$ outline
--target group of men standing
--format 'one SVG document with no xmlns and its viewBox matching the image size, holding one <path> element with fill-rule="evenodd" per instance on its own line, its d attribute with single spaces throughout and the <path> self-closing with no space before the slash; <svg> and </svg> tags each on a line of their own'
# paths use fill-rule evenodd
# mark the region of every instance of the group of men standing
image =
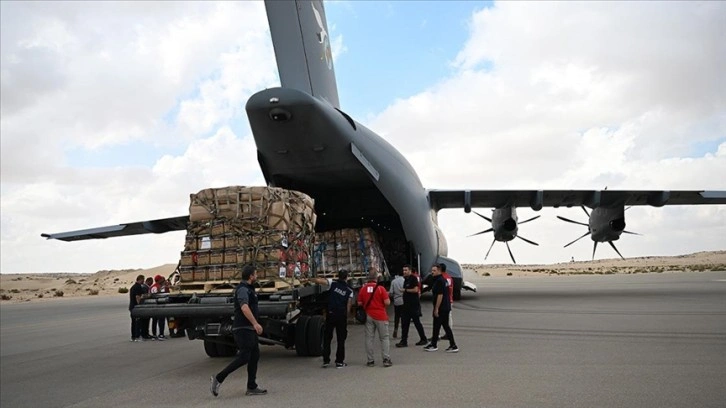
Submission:
<svg viewBox="0 0 726 408">
<path fill-rule="evenodd" d="M 129 291 L 130 298 L 129 311 L 131 312 L 133 308 L 141 303 L 142 299 L 149 296 L 149 294 L 165 293 L 169 293 L 169 285 L 167 280 L 161 275 L 157 275 L 153 278 L 149 277 L 145 279 L 144 275 L 138 275 L 134 284 Z M 162 341 L 166 339 L 165 332 L 166 318 L 137 318 L 131 317 L 131 341 L 136 342 L 148 340 L 158 340 Z M 151 320 L 152 326 L 152 331 L 150 335 L 149 331 L 149 324 Z"/>
<path fill-rule="evenodd" d="M 403 267 L 403 276 L 393 282 L 390 293 L 380 283 L 377 271 L 371 269 L 366 283 L 359 292 L 356 304 L 366 312 L 365 331 L 365 347 L 368 367 L 375 366 L 374 338 L 377 332 L 381 345 L 382 363 L 384 367 L 393 366 L 390 355 L 389 318 L 386 310 L 392 301 L 400 297 L 401 303 L 396 311 L 400 318 L 402 336 L 396 347 L 408 347 L 409 323 L 413 322 L 420 339 L 415 345 L 424 346 L 425 351 L 436 351 L 440 331 L 442 327 L 450 344 L 446 352 L 459 352 L 450 325 L 451 304 L 453 300 L 453 281 L 445 273 L 446 267 L 443 263 L 432 266 L 433 324 L 433 336 L 428 342 L 420 319 L 422 315 L 420 300 L 422 285 L 419 277 L 408 264 Z M 239 350 L 237 357 L 226 368 L 210 378 L 210 390 L 215 397 L 219 395 L 221 385 L 230 373 L 247 364 L 247 395 L 264 395 L 268 391 L 260 388 L 256 382 L 257 367 L 260 355 L 258 341 L 263 329 L 259 322 L 259 307 L 254 285 L 257 270 L 252 266 L 245 266 L 242 271 L 242 280 L 235 290 L 235 313 L 233 325 L 233 336 Z M 337 347 L 335 359 L 336 368 L 346 367 L 345 356 L 345 343 L 347 336 L 347 324 L 353 303 L 354 293 L 347 283 L 348 271 L 340 270 L 336 280 L 319 278 L 312 280 L 317 283 L 330 285 L 323 344 L 323 368 L 331 365 L 331 344 L 334 332 L 337 338 Z M 394 333 L 397 334 L 398 322 L 397 318 Z"/>
</svg>

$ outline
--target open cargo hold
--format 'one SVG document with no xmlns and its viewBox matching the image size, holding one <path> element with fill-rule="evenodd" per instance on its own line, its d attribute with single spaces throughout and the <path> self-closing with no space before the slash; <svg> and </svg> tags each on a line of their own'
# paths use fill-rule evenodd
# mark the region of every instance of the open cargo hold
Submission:
<svg viewBox="0 0 726 408">
<path fill-rule="evenodd" d="M 300 280 L 310 276 L 310 255 L 314 237 L 315 216 L 313 199 L 300 192 L 271 187 L 255 187 L 229 186 L 231 187 L 205 189 L 190 195 L 190 219 L 179 269 L 181 281 L 178 286 L 181 291 L 202 289 L 206 292 L 228 289 L 240 280 L 241 269 L 246 264 L 254 264 L 257 268 L 258 281 L 266 289 L 288 288 L 297 285 Z"/>
<path fill-rule="evenodd" d="M 316 276 L 321 277 L 332 278 L 336 276 L 338 270 L 345 269 L 349 271 L 349 277 L 353 279 L 365 279 L 370 268 L 374 268 L 384 276 L 388 275 L 387 267 L 383 257 L 377 234 L 372 229 L 366 228 L 358 229 L 345 229 L 322 232 L 315 234 L 315 239 L 313 255 L 313 266 Z"/>
</svg>

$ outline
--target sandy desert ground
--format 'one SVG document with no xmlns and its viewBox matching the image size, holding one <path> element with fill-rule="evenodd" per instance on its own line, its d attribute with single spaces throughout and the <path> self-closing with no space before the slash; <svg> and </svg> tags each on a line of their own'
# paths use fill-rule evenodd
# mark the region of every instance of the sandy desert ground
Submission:
<svg viewBox="0 0 726 408">
<path fill-rule="evenodd" d="M 120 288 L 130 288 L 137 275 L 154 276 L 158 274 L 167 277 L 174 271 L 176 264 L 166 264 L 150 269 L 115 270 L 105 270 L 90 274 L 57 273 L 0 274 L 0 293 L 3 303 L 14 302 L 42 301 L 82 296 L 128 295 L 119 293 Z M 658 273 L 670 273 L 684 271 L 699 271 L 726 270 L 726 251 L 711 251 L 671 257 L 647 257 L 622 259 L 610 259 L 580 262 L 571 262 L 547 265 L 522 265 L 500 264 L 478 265 L 461 265 L 466 269 L 474 272 L 481 276 L 548 276 L 554 279 L 558 276 L 567 275 Z"/>
</svg>

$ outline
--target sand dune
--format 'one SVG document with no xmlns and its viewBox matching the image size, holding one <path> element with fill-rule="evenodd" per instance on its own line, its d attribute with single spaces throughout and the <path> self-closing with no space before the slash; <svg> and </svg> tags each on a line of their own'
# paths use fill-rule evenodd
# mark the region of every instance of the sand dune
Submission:
<svg viewBox="0 0 726 408">
<path fill-rule="evenodd" d="M 0 274 L 0 292 L 3 302 L 17 302 L 38 301 L 83 296 L 129 296 L 118 292 L 120 288 L 131 288 L 137 275 L 153 276 L 158 274 L 167 277 L 174 271 L 176 264 L 166 264 L 151 269 L 105 270 L 90 274 L 56 273 L 4 274 Z M 481 276 L 542 276 L 581 275 L 627 273 L 668 273 L 684 271 L 697 271 L 726 270 L 726 251 L 713 251 L 670 257 L 647 257 L 624 259 L 611 259 L 580 262 L 571 262 L 547 265 L 521 265 L 501 264 L 479 265 L 461 265 L 466 269 L 473 271 Z"/>
</svg>

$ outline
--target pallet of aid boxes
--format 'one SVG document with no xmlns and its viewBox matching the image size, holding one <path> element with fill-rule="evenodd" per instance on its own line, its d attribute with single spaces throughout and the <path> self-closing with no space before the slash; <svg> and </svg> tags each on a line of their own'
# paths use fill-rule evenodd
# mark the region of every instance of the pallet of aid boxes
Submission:
<svg viewBox="0 0 726 408">
<path fill-rule="evenodd" d="M 242 267 L 247 264 L 256 265 L 258 281 L 265 290 L 275 290 L 298 285 L 299 279 L 308 277 L 310 256 L 316 218 L 313 198 L 296 191 L 268 187 L 229 186 L 231 187 L 205 189 L 190 195 L 190 217 L 184 250 L 181 254 L 180 277 L 180 290 L 203 290 L 207 292 L 226 289 L 239 282 Z"/>
<path fill-rule="evenodd" d="M 313 254 L 313 266 L 317 277 L 334 278 L 339 270 L 344 269 L 349 270 L 349 279 L 353 285 L 365 283 L 369 269 L 374 268 L 384 277 L 388 278 L 388 271 L 376 232 L 369 228 L 350 228 L 316 233 Z"/>
</svg>

